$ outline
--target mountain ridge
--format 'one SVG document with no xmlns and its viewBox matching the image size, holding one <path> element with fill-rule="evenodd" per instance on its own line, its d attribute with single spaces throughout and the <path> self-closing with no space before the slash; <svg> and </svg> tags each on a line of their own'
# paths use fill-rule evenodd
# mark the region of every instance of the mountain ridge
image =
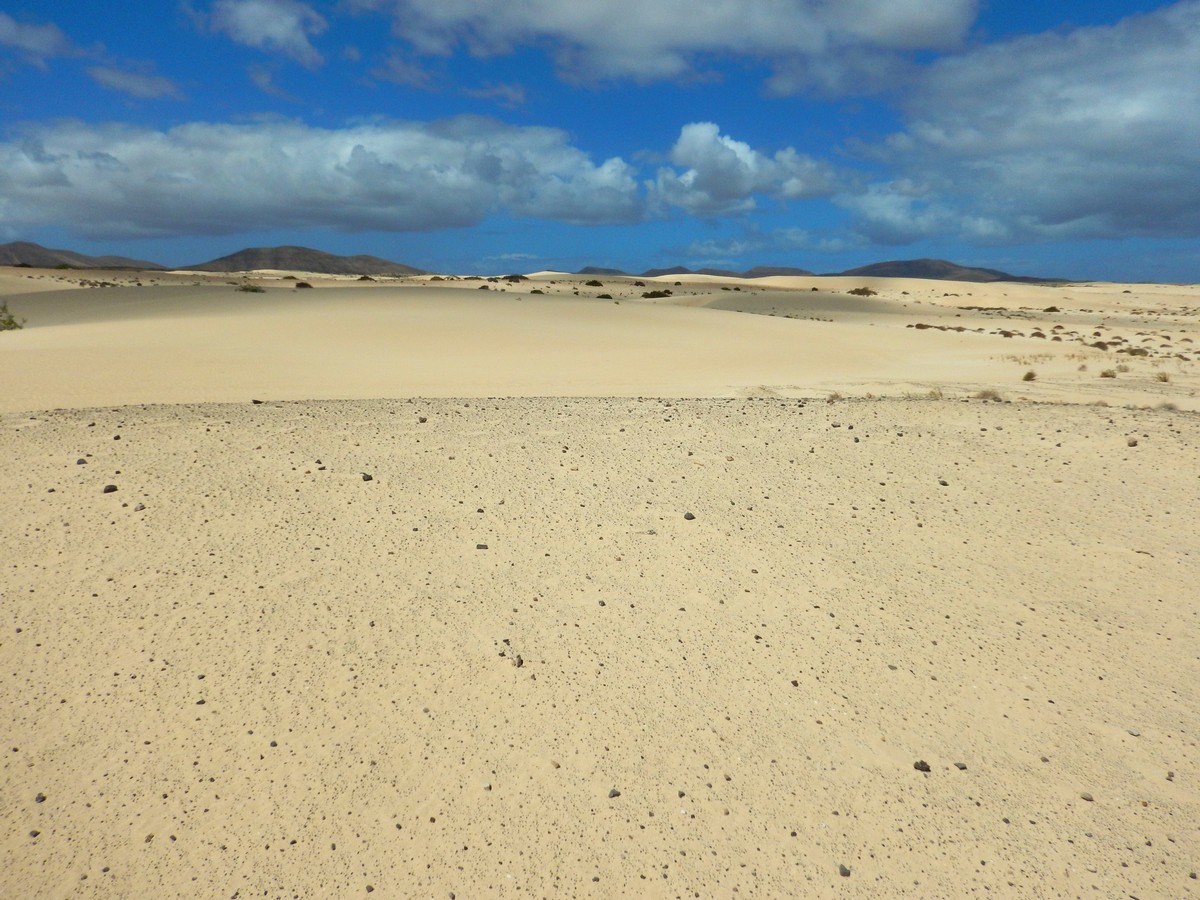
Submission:
<svg viewBox="0 0 1200 900">
<path fill-rule="evenodd" d="M 203 263 L 178 267 L 179 271 L 236 272 L 266 269 L 298 271 L 322 274 L 355 275 L 417 275 L 428 274 L 425 270 L 368 255 L 340 256 L 311 248 L 289 245 L 245 248 L 234 253 Z"/>
<path fill-rule="evenodd" d="M 167 268 L 157 263 L 118 256 L 90 256 L 69 250 L 49 248 L 28 241 L 16 241 L 0 245 L 0 265 L 13 266 L 26 266 L 42 268 L 54 268 L 65 265 L 73 268 L 140 269 L 162 270 Z"/>
</svg>

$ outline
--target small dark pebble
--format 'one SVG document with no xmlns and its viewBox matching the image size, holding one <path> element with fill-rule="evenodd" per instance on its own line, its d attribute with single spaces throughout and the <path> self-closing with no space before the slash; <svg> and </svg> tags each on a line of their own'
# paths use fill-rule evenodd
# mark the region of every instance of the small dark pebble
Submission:
<svg viewBox="0 0 1200 900">
<path fill-rule="evenodd" d="M 373 476 L 366 473 L 362 473 L 362 480 L 365 482 L 369 482 L 373 480 Z"/>
<path fill-rule="evenodd" d="M 258 399 L 253 399 L 252 398 L 251 403 L 255 405 L 260 405 L 264 402 Z"/>
<path fill-rule="evenodd" d="M 1080 796 L 1084 801 L 1089 802 L 1094 802 L 1094 798 L 1091 794 L 1087 792 L 1083 792 Z"/>
<path fill-rule="evenodd" d="M 370 893 L 374 891 L 374 887 L 371 885 L 367 885 L 366 888 L 366 893 Z"/>
<path fill-rule="evenodd" d="M 139 503 L 134 507 L 134 511 L 137 512 L 144 511 L 146 508 L 143 503 Z"/>
<path fill-rule="evenodd" d="M 684 519 L 688 521 L 692 521 L 696 518 L 694 514 L 690 512 L 686 512 L 684 515 Z"/>
<path fill-rule="evenodd" d="M 948 486 L 948 482 L 945 480 L 939 479 L 939 485 L 944 486 Z"/>
<path fill-rule="evenodd" d="M 929 764 L 923 760 L 919 760 L 914 763 L 914 769 L 921 772 L 927 773 L 931 771 Z"/>
<path fill-rule="evenodd" d="M 839 874 L 843 877 L 850 877 L 852 871 L 848 867 L 843 864 L 839 864 L 838 871 L 839 869 Z"/>
<path fill-rule="evenodd" d="M 477 544 L 476 547 L 477 550 L 486 550 L 488 549 L 488 545 L 486 544 Z"/>
<path fill-rule="evenodd" d="M 102 492 L 106 494 L 109 493 L 115 492 L 118 490 L 117 486 L 112 484 L 108 484 L 103 487 Z"/>
<path fill-rule="evenodd" d="M 80 458 L 76 460 L 76 465 L 85 465 L 87 464 L 87 460 L 83 458 Z"/>
<path fill-rule="evenodd" d="M 34 830 L 29 831 L 29 836 L 32 838 L 36 838 L 40 835 L 40 831 Z"/>
<path fill-rule="evenodd" d="M 961 762 L 957 762 L 954 764 L 959 770 L 964 771 L 967 769 L 967 765 Z"/>
<path fill-rule="evenodd" d="M 206 701 L 203 699 L 201 699 L 196 702 L 196 705 L 205 705 Z"/>
<path fill-rule="evenodd" d="M 621 796 L 621 792 L 613 787 L 608 794 L 608 797 L 611 799 L 616 798 Z"/>
<path fill-rule="evenodd" d="M 36 803 L 43 803 L 47 798 L 43 793 L 39 792 L 34 798 Z"/>
</svg>

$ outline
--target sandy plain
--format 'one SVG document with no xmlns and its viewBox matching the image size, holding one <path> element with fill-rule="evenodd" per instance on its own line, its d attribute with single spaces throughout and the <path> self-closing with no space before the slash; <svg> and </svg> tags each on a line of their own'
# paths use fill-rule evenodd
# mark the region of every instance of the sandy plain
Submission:
<svg viewBox="0 0 1200 900">
<path fill-rule="evenodd" d="M 1191 896 L 1200 864 L 1200 599 L 1199 291 L 1195 286 L 966 284 L 870 279 L 609 279 L 536 272 L 527 282 L 399 279 L 365 283 L 290 272 L 229 276 L 0 270 L 0 294 L 28 327 L 0 335 L 0 895 L 17 897 L 244 896 L 722 896 Z"/>
</svg>

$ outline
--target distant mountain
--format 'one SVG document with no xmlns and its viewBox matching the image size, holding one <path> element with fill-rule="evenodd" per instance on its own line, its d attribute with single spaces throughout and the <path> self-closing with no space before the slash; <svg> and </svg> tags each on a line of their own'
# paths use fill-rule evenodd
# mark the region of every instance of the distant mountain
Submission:
<svg viewBox="0 0 1200 900">
<path fill-rule="evenodd" d="M 618 269 L 591 266 L 587 266 L 573 274 L 582 275 L 626 276 L 631 274 Z"/>
<path fill-rule="evenodd" d="M 777 276 L 813 276 L 813 272 L 801 268 L 787 267 L 757 266 L 741 274 L 744 278 L 753 278 Z"/>
<path fill-rule="evenodd" d="M 642 273 L 642 277 L 657 277 L 692 274 L 699 274 L 687 268 L 680 266 L 675 267 L 650 269 Z"/>
<path fill-rule="evenodd" d="M 899 277 L 972 282 L 980 283 L 1002 281 L 1040 283 L 1066 280 L 1035 277 L 1017 276 L 998 270 L 976 267 L 962 266 L 948 261 L 935 259 L 916 259 L 881 262 L 840 272 L 822 273 L 826 276 L 854 276 Z M 681 266 L 651 269 L 643 273 L 643 277 L 665 277 L 678 275 L 697 274 L 721 277 L 757 278 L 771 276 L 813 276 L 813 272 L 804 269 L 789 267 L 760 266 L 741 272 L 718 269 L 701 269 L 697 271 Z"/>
<path fill-rule="evenodd" d="M 61 265 L 66 265 L 76 268 L 117 268 L 162 270 L 166 267 L 156 263 L 117 256 L 105 256 L 93 257 L 67 250 L 47 248 L 32 242 L 13 242 L 0 245 L 0 265 L 13 266 L 21 265 L 42 268 L 54 268 Z"/>
<path fill-rule="evenodd" d="M 1056 280 L 1012 275 L 999 270 L 977 267 L 962 266 L 945 260 L 925 259 L 885 261 L 832 274 L 850 276 L 899 277 L 984 283 L 1001 281 L 1018 282 L 1040 282 Z"/>
<path fill-rule="evenodd" d="M 413 275 L 428 274 L 423 270 L 368 255 L 338 256 L 314 249 L 294 246 L 282 246 L 266 248 L 250 248 L 201 264 L 179 267 L 183 270 L 217 272 L 238 272 L 265 269 L 310 272 L 323 274 L 358 275 Z"/>
<path fill-rule="evenodd" d="M 663 277 L 677 275 L 689 275 L 696 274 L 717 277 L 754 278 L 781 275 L 807 276 L 814 274 L 807 270 L 789 267 L 775 267 L 759 266 L 743 272 L 725 269 L 706 268 L 694 270 L 681 266 L 668 268 L 650 269 L 643 273 L 641 277 Z"/>
</svg>

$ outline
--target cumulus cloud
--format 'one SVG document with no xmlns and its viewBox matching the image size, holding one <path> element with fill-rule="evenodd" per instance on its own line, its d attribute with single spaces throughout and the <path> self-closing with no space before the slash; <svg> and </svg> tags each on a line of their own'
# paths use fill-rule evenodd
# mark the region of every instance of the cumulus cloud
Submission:
<svg viewBox="0 0 1200 900">
<path fill-rule="evenodd" d="M 669 156 L 671 162 L 684 171 L 661 167 L 649 189 L 660 204 L 679 207 L 693 214 L 708 216 L 747 211 L 756 207 L 755 194 L 786 200 L 802 199 L 829 195 L 833 190 L 835 179 L 832 168 L 789 147 L 768 156 L 733 138 L 721 134 L 715 123 L 693 123 L 684 126 Z"/>
<path fill-rule="evenodd" d="M 224 33 L 233 40 L 244 45 L 288 56 L 306 66 L 315 67 L 323 62 L 322 55 L 311 45 L 310 38 L 324 32 L 328 26 L 326 20 L 309 6 L 296 0 L 217 0 L 212 9 L 209 25 L 213 31 Z"/>
<path fill-rule="evenodd" d="M 619 158 L 595 164 L 556 129 L 508 126 L 490 119 L 465 117 L 430 123 L 384 123 L 328 130 L 282 121 L 248 125 L 190 124 L 164 131 L 128 126 L 63 122 L 32 126 L 0 147 L 0 225 L 19 228 L 68 223 L 85 236 L 97 239 L 185 234 L 220 234 L 285 227 L 327 227 L 348 230 L 409 231 L 468 226 L 495 212 L 581 223 L 621 222 L 638 219 L 641 205 L 632 169 Z"/>
<path fill-rule="evenodd" d="M 19 22 L 6 13 L 0 11 L 0 48 L 6 48 L 19 53 L 28 61 L 38 65 L 44 65 L 44 60 L 53 57 L 75 55 L 79 52 L 61 30 L 53 23 L 35 24 Z"/>
<path fill-rule="evenodd" d="M 934 64 L 903 101 L 907 128 L 889 139 L 878 155 L 897 170 L 898 179 L 843 201 L 861 216 L 864 231 L 877 239 L 896 243 L 949 231 L 982 242 L 1134 235 L 1200 235 L 1200 2 L 1190 0 L 1114 24 L 1021 38 L 944 59 Z"/>
<path fill-rule="evenodd" d="M 699 5 L 691 0 L 529 0 L 518 3 L 499 3 L 489 0 L 347 0 L 350 8 L 391 14 L 394 33 L 422 53 L 449 54 L 461 45 L 480 55 L 502 53 L 522 44 L 548 45 L 554 50 L 561 74 L 570 79 L 630 78 L 644 80 L 692 74 L 697 56 L 733 54 L 768 59 L 788 68 L 789 76 L 775 86 L 780 90 L 802 89 L 809 84 L 799 60 L 825 58 L 827 71 L 844 52 L 863 48 L 886 55 L 957 46 L 976 15 L 977 0 L 723 0 L 710 0 Z"/>
<path fill-rule="evenodd" d="M 141 99 L 154 99 L 166 97 L 182 100 L 182 93 L 172 81 L 164 77 L 146 72 L 136 72 L 105 66 L 95 66 L 87 70 L 90 77 L 103 87 Z"/>
</svg>

